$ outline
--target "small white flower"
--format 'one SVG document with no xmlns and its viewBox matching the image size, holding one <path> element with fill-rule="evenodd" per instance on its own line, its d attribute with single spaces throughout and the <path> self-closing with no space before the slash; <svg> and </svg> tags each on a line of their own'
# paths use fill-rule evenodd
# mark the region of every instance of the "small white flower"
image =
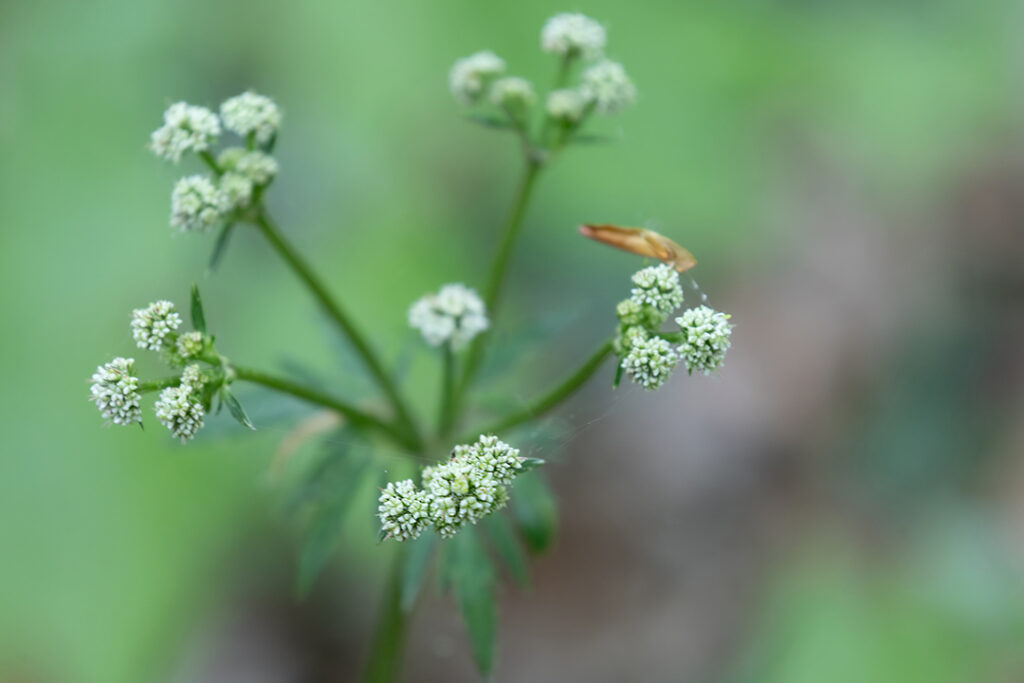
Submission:
<svg viewBox="0 0 1024 683">
<path fill-rule="evenodd" d="M 499 484 L 508 485 L 522 470 L 522 461 L 519 455 L 519 450 L 500 440 L 495 435 L 481 435 L 476 443 L 469 445 L 457 445 L 452 452 L 453 459 L 466 463 L 473 469 L 473 474 L 478 480 L 486 478 L 492 479 Z"/>
<path fill-rule="evenodd" d="M 191 391 L 195 393 L 201 391 L 206 382 L 206 377 L 202 374 L 199 364 L 190 364 L 184 369 L 180 378 L 180 387 L 186 387 Z"/>
<path fill-rule="evenodd" d="M 668 264 L 659 264 L 638 271 L 632 277 L 632 281 L 635 286 L 631 291 L 632 311 L 635 306 L 650 306 L 659 313 L 662 320 L 682 304 L 684 298 L 678 272 Z M 626 311 L 618 311 L 621 320 Z"/>
<path fill-rule="evenodd" d="M 203 426 L 205 411 L 198 399 L 198 388 L 184 377 L 180 386 L 166 388 L 161 392 L 158 400 L 154 405 L 157 416 L 162 424 L 170 430 L 172 435 L 180 439 L 183 443 L 194 436 Z"/>
<path fill-rule="evenodd" d="M 142 422 L 140 403 L 141 397 L 138 387 L 138 378 L 134 376 L 134 359 L 118 357 L 106 364 L 98 367 L 91 379 L 91 395 L 103 417 L 118 425 L 126 425 Z"/>
<path fill-rule="evenodd" d="M 281 123 L 281 113 L 275 102 L 268 97 L 249 91 L 231 98 L 222 103 L 220 111 L 225 127 L 243 137 L 254 134 L 256 141 L 261 145 L 266 145 L 277 133 Z"/>
<path fill-rule="evenodd" d="M 518 77 L 506 77 L 496 80 L 491 86 L 489 95 L 492 103 L 497 106 L 516 113 L 521 113 L 533 105 L 536 98 L 532 84 L 526 79 Z"/>
<path fill-rule="evenodd" d="M 588 101 L 579 91 L 572 89 L 560 89 L 549 92 L 546 102 L 546 110 L 548 115 L 555 120 L 571 123 L 579 121 L 583 115 Z"/>
<path fill-rule="evenodd" d="M 227 198 L 233 208 L 244 208 L 249 206 L 254 188 L 253 181 L 245 175 L 235 172 L 227 172 L 220 178 L 219 185 L 219 189 Z"/>
<path fill-rule="evenodd" d="M 429 512 L 430 500 L 427 492 L 417 489 L 413 481 L 407 480 L 389 483 L 379 497 L 378 513 L 383 530 L 388 538 L 400 541 L 417 538 L 429 522 Z"/>
<path fill-rule="evenodd" d="M 155 351 L 160 351 L 168 343 L 172 341 L 178 328 L 182 321 L 180 314 L 175 309 L 174 304 L 168 301 L 162 300 L 151 304 L 143 309 L 134 309 L 132 316 L 131 327 L 134 340 L 139 348 Z"/>
<path fill-rule="evenodd" d="M 159 157 L 178 163 L 184 153 L 189 151 L 198 152 L 207 150 L 221 132 L 220 122 L 213 112 L 203 107 L 189 105 L 184 102 L 177 102 L 169 107 L 164 114 L 164 124 L 151 134 L 149 147 Z"/>
<path fill-rule="evenodd" d="M 487 329 L 489 324 L 483 303 L 475 291 L 460 284 L 456 283 L 443 286 L 436 294 L 429 294 L 416 301 L 409 310 L 408 321 L 411 326 L 419 330 L 429 345 L 438 346 L 449 341 L 453 349 L 461 349 L 478 334 Z"/>
<path fill-rule="evenodd" d="M 430 517 L 436 531 L 444 538 L 452 537 L 458 529 L 466 523 L 474 524 L 485 516 L 498 510 L 507 500 L 507 490 L 497 479 L 476 468 L 470 460 L 456 456 L 447 462 L 425 469 L 422 476 L 424 485 L 430 496 Z"/>
<path fill-rule="evenodd" d="M 210 179 L 202 175 L 192 175 L 181 178 L 175 185 L 172 193 L 170 226 L 184 231 L 204 231 L 219 223 L 232 208 L 232 201 L 228 195 L 213 184 Z"/>
<path fill-rule="evenodd" d="M 730 337 L 733 326 L 727 321 L 732 317 L 706 306 L 701 306 L 684 311 L 683 315 L 675 320 L 683 332 L 683 341 L 679 347 L 679 351 L 686 363 L 688 371 L 700 370 L 707 374 L 723 365 L 726 354 L 731 344 Z"/>
<path fill-rule="evenodd" d="M 463 104 L 473 104 L 479 100 L 489 82 L 503 73 L 505 69 L 505 62 L 491 51 L 482 51 L 456 61 L 449 72 L 449 88 L 456 100 Z"/>
<path fill-rule="evenodd" d="M 561 55 L 579 55 L 588 59 L 600 56 L 606 42 L 606 32 L 602 25 L 595 20 L 579 13 L 562 13 L 549 18 L 541 31 L 541 46 L 544 51 Z"/>
<path fill-rule="evenodd" d="M 219 156 L 217 161 L 221 169 L 227 172 L 235 172 L 248 178 L 255 185 L 266 185 L 276 176 L 279 170 L 279 165 L 275 158 L 258 150 L 250 151 L 240 147 L 231 147 L 223 151 Z"/>
<path fill-rule="evenodd" d="M 633 381 L 641 385 L 646 389 L 657 389 L 666 381 L 680 358 L 669 342 L 659 337 L 651 337 L 646 339 L 636 339 L 621 363 L 621 367 L 629 374 Z"/>
<path fill-rule="evenodd" d="M 588 100 L 594 103 L 598 111 L 607 114 L 614 114 L 631 104 L 636 98 L 636 89 L 621 64 L 609 60 L 605 60 L 590 67 L 583 73 L 581 91 Z"/>
<path fill-rule="evenodd" d="M 639 325 L 631 325 L 622 327 L 614 343 L 614 349 L 616 353 L 620 357 L 628 353 L 636 342 L 646 340 L 650 335 L 646 329 Z"/>
</svg>

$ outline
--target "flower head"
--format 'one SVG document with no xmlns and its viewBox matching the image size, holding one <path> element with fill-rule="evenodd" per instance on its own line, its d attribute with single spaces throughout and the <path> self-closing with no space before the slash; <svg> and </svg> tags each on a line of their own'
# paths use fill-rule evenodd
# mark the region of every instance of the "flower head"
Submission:
<svg viewBox="0 0 1024 683">
<path fill-rule="evenodd" d="M 487 329 L 489 325 L 483 303 L 475 291 L 460 284 L 456 283 L 443 286 L 436 294 L 429 294 L 416 301 L 410 309 L 408 315 L 409 324 L 419 330 L 428 344 L 436 347 L 448 341 L 454 350 L 462 348 L 479 333 Z"/>
<path fill-rule="evenodd" d="M 493 82 L 490 89 L 489 97 L 493 104 L 504 109 L 514 116 L 520 117 L 534 104 L 536 97 L 532 84 L 526 79 L 518 77 L 504 77 Z"/>
<path fill-rule="evenodd" d="M 579 13 L 563 13 L 551 17 L 545 24 L 541 33 L 541 46 L 544 51 L 564 56 L 577 55 L 590 59 L 600 55 L 606 43 L 606 32 L 602 25 L 595 20 Z"/>
<path fill-rule="evenodd" d="M 587 99 L 594 103 L 598 111 L 607 114 L 614 114 L 631 104 L 635 100 L 636 90 L 623 67 L 618 63 L 607 59 L 590 67 L 583 73 L 581 90 Z"/>
<path fill-rule="evenodd" d="M 243 137 L 253 134 L 257 143 L 264 146 L 271 141 L 277 133 L 281 123 L 281 113 L 275 102 L 268 97 L 249 91 L 231 98 L 222 103 L 220 111 L 225 127 Z"/>
<path fill-rule="evenodd" d="M 164 114 L 164 125 L 157 129 L 151 134 L 149 148 L 158 156 L 176 163 L 180 161 L 182 155 L 186 152 L 198 152 L 207 150 L 221 132 L 220 122 L 213 112 L 203 107 L 189 105 L 184 102 L 177 102 L 169 107 Z"/>
<path fill-rule="evenodd" d="M 644 339 L 638 338 L 634 340 L 628 352 L 621 362 L 622 368 L 629 374 L 633 381 L 641 385 L 646 389 L 657 389 L 665 382 L 679 360 L 679 356 L 668 341 L 655 336 Z"/>
<path fill-rule="evenodd" d="M 203 426 L 205 411 L 199 397 L 202 381 L 197 364 L 186 368 L 179 386 L 165 388 L 154 405 L 157 416 L 162 424 L 170 430 L 172 435 L 180 439 L 183 443 L 194 436 Z"/>
<path fill-rule="evenodd" d="M 180 335 L 176 344 L 176 349 L 179 357 L 183 360 L 189 360 L 197 358 L 202 352 L 205 346 L 205 339 L 203 333 L 196 331 L 192 331 Z"/>
<path fill-rule="evenodd" d="M 172 341 L 182 321 L 180 314 L 175 310 L 174 304 L 168 301 L 162 300 L 151 304 L 143 309 L 134 309 L 132 316 L 131 327 L 134 340 L 139 348 L 155 351 L 160 351 L 168 342 Z"/>
<path fill-rule="evenodd" d="M 507 490 L 498 480 L 487 475 L 464 458 L 454 457 L 447 462 L 425 469 L 423 473 L 423 483 L 430 496 L 430 518 L 435 528 L 442 537 L 451 537 L 462 526 L 467 523 L 474 524 L 485 516 L 501 508 L 507 501 Z"/>
<path fill-rule="evenodd" d="M 478 101 L 484 92 L 489 82 L 503 73 L 505 69 L 505 62 L 491 51 L 482 51 L 456 61 L 449 72 L 449 88 L 456 100 L 463 104 L 472 104 Z"/>
<path fill-rule="evenodd" d="M 492 435 L 481 435 L 476 443 L 469 445 L 458 445 L 453 449 L 452 454 L 453 459 L 466 463 L 472 467 L 477 478 L 492 478 L 499 484 L 508 485 L 522 471 L 523 467 L 519 449 L 514 448 Z"/>
<path fill-rule="evenodd" d="M 92 383 L 90 389 L 92 397 L 103 417 L 118 425 L 127 425 L 142 421 L 140 404 L 141 396 L 138 386 L 138 379 L 134 374 L 134 359 L 117 357 L 110 362 L 98 367 L 91 379 Z"/>
<path fill-rule="evenodd" d="M 181 178 L 175 185 L 172 194 L 172 205 L 170 223 L 171 227 L 177 228 L 184 232 L 193 231 L 204 231 L 219 223 L 232 208 L 232 199 L 227 193 L 220 189 L 208 178 L 202 175 L 192 175 Z"/>
<path fill-rule="evenodd" d="M 568 123 L 575 123 L 581 119 L 587 104 L 587 98 L 577 90 L 571 89 L 560 89 L 549 92 L 546 102 L 547 115 L 556 120 Z"/>
<path fill-rule="evenodd" d="M 430 499 L 427 492 L 416 487 L 412 480 L 388 483 L 379 498 L 378 513 L 383 530 L 388 538 L 400 541 L 417 538 L 429 522 L 429 513 Z"/>
<path fill-rule="evenodd" d="M 730 339 L 732 326 L 728 321 L 732 316 L 716 311 L 706 305 L 684 311 L 683 315 L 675 320 L 683 332 L 683 341 L 679 347 L 679 351 L 686 363 L 688 371 L 700 370 L 707 374 L 723 365 L 725 356 L 731 344 Z"/>
<path fill-rule="evenodd" d="M 678 272 L 668 264 L 660 264 L 642 269 L 632 276 L 633 287 L 630 299 L 633 303 L 631 310 L 636 306 L 650 306 L 660 314 L 662 320 L 682 304 L 684 298 Z"/>
<path fill-rule="evenodd" d="M 228 172 L 222 175 L 219 182 L 219 189 L 227 198 L 232 208 L 244 208 L 250 205 L 254 188 L 254 184 L 250 178 L 240 173 L 234 172 Z"/>
</svg>

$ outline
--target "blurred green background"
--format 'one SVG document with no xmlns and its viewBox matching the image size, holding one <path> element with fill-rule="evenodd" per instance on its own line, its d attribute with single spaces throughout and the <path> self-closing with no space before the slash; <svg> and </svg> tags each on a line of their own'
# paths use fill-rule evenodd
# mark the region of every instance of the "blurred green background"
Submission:
<svg viewBox="0 0 1024 683">
<path fill-rule="evenodd" d="M 380 564 L 375 546 L 354 545 L 338 562 L 335 586 L 298 605 L 291 594 L 294 540 L 278 513 L 281 483 L 267 472 L 285 422 L 248 435 L 229 425 L 183 449 L 151 421 L 146 431 L 105 428 L 86 396 L 95 365 L 131 352 L 129 310 L 161 297 L 185 303 L 190 282 L 200 282 L 218 345 L 237 360 L 273 368 L 297 360 L 356 390 L 362 380 L 339 370 L 337 345 L 303 290 L 253 233 L 237 235 L 218 273 L 204 274 L 212 237 L 172 236 L 167 224 L 169 189 L 179 173 L 143 149 L 166 104 L 180 99 L 209 106 L 250 87 L 273 96 L 286 112 L 277 152 L 283 170 L 268 199 L 277 219 L 393 362 L 410 339 L 403 315 L 409 302 L 445 281 L 480 282 L 519 167 L 513 140 L 467 123 L 446 91 L 446 73 L 453 59 L 489 47 L 506 59 L 512 72 L 545 84 L 554 65 L 538 48 L 539 26 L 555 11 L 579 10 L 607 23 L 610 55 L 624 63 L 640 90 L 637 106 L 594 127 L 615 141 L 572 150 L 542 178 L 514 263 L 506 326 L 563 316 L 572 321 L 557 342 L 526 357 L 522 397 L 601 339 L 636 261 L 579 239 L 574 227 L 584 221 L 655 226 L 696 253 L 700 286 L 737 322 L 733 357 L 717 379 L 677 377 L 670 390 L 650 396 L 625 388 L 608 395 L 609 368 L 561 418 L 572 428 L 554 477 L 564 523 L 559 547 L 541 562 L 532 591 L 504 592 L 498 680 L 977 681 L 1024 681 L 1024 587 L 1020 562 L 1024 515 L 1024 153 L 1021 143 L 1024 5 L 1006 0 L 740 0 L 733 2 L 401 2 L 13 2 L 0 4 L 0 297 L 4 314 L 0 476 L 0 680 L 73 682 L 349 680 L 359 663 Z M 472 679 L 460 632 L 445 602 L 434 599 L 416 624 L 408 680 Z M 433 376 L 428 356 L 419 355 L 410 376 L 414 392 L 427 400 Z"/>
</svg>

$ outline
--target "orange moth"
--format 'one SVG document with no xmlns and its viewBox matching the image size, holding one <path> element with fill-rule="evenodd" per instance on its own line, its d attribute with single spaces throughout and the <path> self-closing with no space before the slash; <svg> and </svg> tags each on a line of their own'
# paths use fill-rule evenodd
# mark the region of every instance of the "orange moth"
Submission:
<svg viewBox="0 0 1024 683">
<path fill-rule="evenodd" d="M 697 264 L 695 257 L 687 250 L 672 240 L 654 231 L 642 228 L 623 227 L 611 225 L 583 224 L 579 229 L 580 233 L 586 237 L 622 250 L 646 257 L 658 259 L 672 266 L 679 272 L 685 272 Z"/>
</svg>

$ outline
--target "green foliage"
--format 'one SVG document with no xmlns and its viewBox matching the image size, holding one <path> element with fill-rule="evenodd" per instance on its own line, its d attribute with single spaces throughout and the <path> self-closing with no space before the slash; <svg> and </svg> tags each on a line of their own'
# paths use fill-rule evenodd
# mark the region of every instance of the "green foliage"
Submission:
<svg viewBox="0 0 1024 683">
<path fill-rule="evenodd" d="M 491 562 L 473 527 L 463 530 L 447 541 L 444 557 L 445 568 L 441 571 L 446 577 L 461 612 L 477 666 L 483 676 L 489 676 L 493 665 L 496 635 L 495 575 Z"/>
<path fill-rule="evenodd" d="M 191 287 L 190 308 L 190 314 L 193 328 L 203 334 L 207 333 L 205 316 L 198 285 L 193 283 Z"/>
<path fill-rule="evenodd" d="M 550 548 L 554 540 L 557 522 L 557 508 L 551 491 L 540 472 L 535 471 L 524 474 L 517 479 L 515 495 L 512 500 L 515 522 L 529 550 L 536 555 L 542 553 Z"/>
<path fill-rule="evenodd" d="M 504 563 L 512 577 L 523 587 L 529 583 L 529 573 L 527 559 L 520 542 L 507 518 L 504 514 L 494 514 L 485 520 L 484 527 L 497 555 Z"/>
</svg>

